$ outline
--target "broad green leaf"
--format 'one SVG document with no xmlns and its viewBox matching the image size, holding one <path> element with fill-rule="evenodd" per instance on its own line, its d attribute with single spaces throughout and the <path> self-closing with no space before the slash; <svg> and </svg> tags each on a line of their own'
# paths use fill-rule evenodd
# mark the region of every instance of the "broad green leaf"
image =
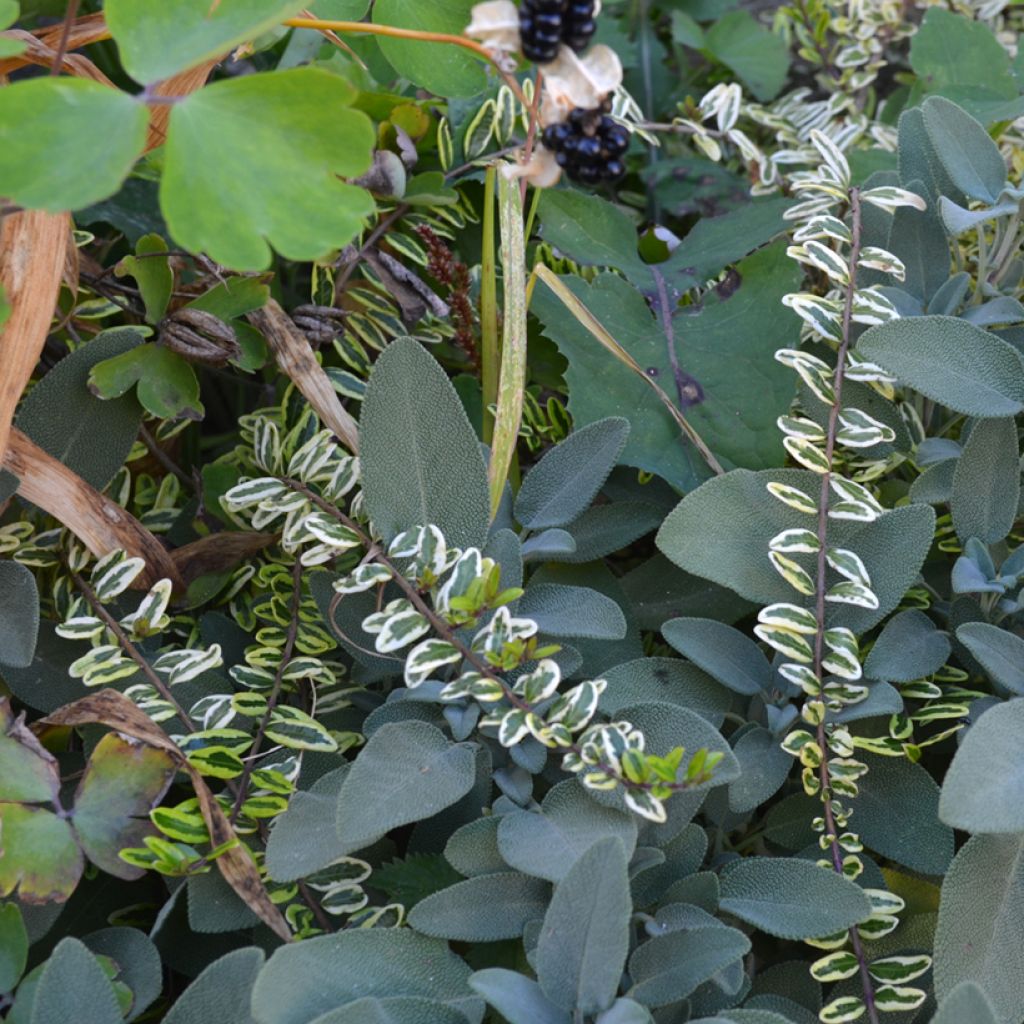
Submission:
<svg viewBox="0 0 1024 1024">
<path fill-rule="evenodd" d="M 450 546 L 483 546 L 489 517 L 487 477 L 479 443 L 455 391 L 438 363 L 412 338 L 400 338 L 392 342 L 377 361 L 363 402 L 361 420 L 361 470 L 366 506 L 377 529 L 388 542 L 405 529 L 428 524 L 439 526 Z"/>
<path fill-rule="evenodd" d="M 707 482 L 684 498 L 663 524 L 657 536 L 658 548 L 682 569 L 733 589 L 744 598 L 762 604 L 793 601 L 794 591 L 772 567 L 766 555 L 771 539 L 786 529 L 807 526 L 808 517 L 787 507 L 767 491 L 767 483 L 780 482 L 817 497 L 820 490 L 820 477 L 805 470 L 775 470 L 756 473 L 738 469 Z M 828 613 L 858 633 L 870 628 L 896 607 L 915 580 L 933 541 L 934 513 L 928 506 L 915 505 L 894 509 L 869 524 L 829 519 L 829 540 L 833 545 L 855 551 L 864 563 L 881 606 L 874 610 L 844 606 Z"/>
<path fill-rule="evenodd" d="M 564 534 L 572 544 L 572 551 L 553 554 L 552 560 L 573 563 L 589 562 L 621 550 L 657 528 L 663 519 L 664 512 L 659 508 L 640 500 L 628 500 L 603 503 L 589 508 L 562 531 L 551 531 Z"/>
<path fill-rule="evenodd" d="M 1024 974 L 1017 969 L 1015 950 L 1020 948 L 1021 924 L 1024 919 L 1024 835 L 1008 836 L 977 835 L 972 837 L 957 854 L 943 882 L 938 921 L 934 943 L 934 972 L 935 994 L 941 1005 L 957 986 L 966 981 L 974 982 L 988 997 L 999 1024 L 1014 1024 L 1024 1018 Z"/>
<path fill-rule="evenodd" d="M 62 902 L 68 899 L 77 884 L 83 869 L 82 855 L 68 822 L 45 808 L 14 803 L 0 803 L 0 833 L 3 837 L 3 855 L 0 859 L 0 896 L 7 896 L 16 890 L 25 903 Z"/>
<path fill-rule="evenodd" d="M 1006 539 L 1017 515 L 1020 496 L 1020 473 L 1017 426 L 1013 417 L 983 419 L 974 424 L 964 446 L 962 456 L 956 461 L 950 505 L 955 529 L 963 542 L 974 536 L 988 545 Z"/>
<path fill-rule="evenodd" d="M 864 666 L 866 675 L 872 679 L 894 682 L 909 682 L 929 675 L 941 668 L 950 655 L 951 645 L 948 635 L 939 630 L 926 614 L 916 609 L 899 612 L 887 622 L 872 647 Z"/>
<path fill-rule="evenodd" d="M 859 795 L 848 802 L 856 816 L 855 828 L 866 847 L 914 871 L 929 875 L 941 875 L 947 870 L 954 851 L 954 838 L 951 830 L 939 820 L 939 789 L 931 775 L 923 766 L 904 759 L 864 755 L 860 760 L 869 765 L 869 771 L 858 780 Z"/>
<path fill-rule="evenodd" d="M 433 999 L 400 996 L 396 997 L 370 997 L 357 999 L 316 1018 L 316 1024 L 465 1024 L 467 1018 L 458 1010 Z"/>
<path fill-rule="evenodd" d="M 368 8 L 370 0 L 314 0 L 308 5 L 317 17 L 335 20 L 360 20 Z"/>
<path fill-rule="evenodd" d="M 509 865 L 498 850 L 497 834 L 501 819 L 494 816 L 489 816 L 470 821 L 456 829 L 449 838 L 444 848 L 444 858 L 463 876 L 469 877 L 508 870 Z"/>
<path fill-rule="evenodd" d="M 595 803 L 576 779 L 569 779 L 553 787 L 544 798 L 540 811 L 515 810 L 501 817 L 497 830 L 497 848 L 508 865 L 526 873 L 558 883 L 586 851 L 597 842 L 609 836 L 616 836 L 623 845 L 627 857 L 631 857 L 636 844 L 637 826 L 634 816 Z"/>
<path fill-rule="evenodd" d="M 634 985 L 628 992 L 636 1000 L 651 1008 L 661 1007 L 686 998 L 700 986 L 743 957 L 750 949 L 750 940 L 736 928 L 712 926 L 683 931 L 675 931 L 649 939 L 638 947 L 629 959 L 629 972 Z"/>
<path fill-rule="evenodd" d="M 368 192 L 339 179 L 360 175 L 370 166 L 374 136 L 371 122 L 364 113 L 349 108 L 355 92 L 343 79 L 322 69 L 309 67 L 219 81 L 195 92 L 174 106 L 169 123 L 160 196 L 161 207 L 175 242 L 192 251 L 203 251 L 220 264 L 239 270 L 262 270 L 271 264 L 271 246 L 288 260 L 315 260 L 351 241 L 374 208 Z"/>
<path fill-rule="evenodd" d="M 60 785 L 57 760 L 41 744 L 25 723 L 22 716 L 15 718 L 8 701 L 2 700 L 0 706 L 0 802 L 54 803 L 57 799 Z"/>
<path fill-rule="evenodd" d="M 773 685 L 773 673 L 770 665 L 755 642 L 735 628 L 711 619 L 695 618 L 677 618 L 666 622 L 662 628 L 662 635 L 669 644 L 723 685 L 737 693 L 749 696 L 766 691 Z"/>
<path fill-rule="evenodd" d="M 336 825 L 341 846 L 336 855 L 363 849 L 397 826 L 432 816 L 464 796 L 473 786 L 476 774 L 474 750 L 469 744 L 452 744 L 440 730 L 424 722 L 407 721 L 385 725 L 373 734 L 357 757 L 341 786 L 336 807 Z"/>
<path fill-rule="evenodd" d="M 114 989 L 95 956 L 77 938 L 67 937 L 59 942 L 45 965 L 39 978 L 32 1007 L 31 1024 L 65 1024 L 72 1020 L 79 1024 L 121 1024 L 122 1016 Z"/>
<path fill-rule="evenodd" d="M 551 583 L 535 583 L 526 589 L 517 606 L 517 615 L 535 621 L 541 633 L 559 637 L 617 640 L 623 639 L 627 633 L 626 619 L 617 603 L 597 590 Z"/>
<path fill-rule="evenodd" d="M 433 894 L 418 902 L 409 913 L 408 923 L 414 930 L 434 937 L 465 942 L 490 942 L 521 937 L 524 928 L 529 921 L 541 918 L 546 910 L 549 892 L 546 882 L 515 871 L 505 871 L 467 879 Z"/>
<path fill-rule="evenodd" d="M 477 971 L 469 979 L 470 987 L 481 996 L 511 1024 L 570 1024 L 569 1014 L 552 1004 L 545 996 L 536 981 L 512 970 L 496 967 Z"/>
<path fill-rule="evenodd" d="M 470 1021 L 480 1021 L 483 1001 L 467 987 L 471 969 L 440 940 L 423 937 L 408 929 L 352 929 L 279 947 L 257 977 L 251 1004 L 259 1009 L 259 1024 L 307 1024 L 323 1014 L 360 997 L 391 997 L 408 996 L 436 999 L 463 1012 Z"/>
<path fill-rule="evenodd" d="M 767 101 L 774 98 L 785 83 L 789 68 L 789 47 L 785 39 L 763 27 L 747 10 L 730 12 L 717 19 L 705 34 L 704 47 L 716 59 L 731 69 L 758 100 Z"/>
<path fill-rule="evenodd" d="M 985 130 L 975 119 L 949 100 L 935 96 L 926 100 L 922 106 L 925 129 L 937 155 L 953 183 L 970 198 L 989 204 L 995 203 L 1006 183 L 1007 169 L 998 147 Z"/>
<path fill-rule="evenodd" d="M 1018 695 L 1024 696 L 1024 639 L 1000 627 L 985 622 L 971 622 L 957 628 L 957 638 L 981 664 L 995 682 Z"/>
<path fill-rule="evenodd" d="M 860 887 L 844 877 L 811 861 L 765 857 L 749 857 L 731 866 L 721 878 L 721 909 L 771 935 L 787 939 L 800 939 L 826 935 L 846 929 L 868 919 L 872 907 Z"/>
<path fill-rule="evenodd" d="M 208 0 L 177 0 L 173 4 L 160 0 L 108 0 L 103 11 L 112 35 L 117 43 L 122 64 L 132 78 L 143 84 L 157 82 L 210 59 L 226 55 L 239 44 L 254 39 L 303 9 L 307 0 L 219 0 L 214 5 Z"/>
<path fill-rule="evenodd" d="M 34 575 L 27 567 L 12 561 L 0 561 L 0 665 L 9 665 L 19 669 L 30 666 L 34 657 L 39 628 L 39 597 Z"/>
<path fill-rule="evenodd" d="M 387 38 L 380 38 L 379 43 L 381 51 L 400 76 L 439 96 L 464 97 L 476 95 L 484 86 L 485 78 L 480 60 L 455 45 Z M 415 0 L 376 0 L 373 11 L 373 22 L 400 28 L 457 35 L 461 35 L 471 19 L 470 12 L 474 0 L 437 0 L 428 4 Z"/>
<path fill-rule="evenodd" d="M 264 961 L 263 950 L 247 947 L 234 950 L 211 962 L 176 1000 L 164 1018 L 164 1024 L 206 1024 L 212 1007 L 217 1006 L 217 1024 L 255 1024 L 250 1007 L 251 992 Z"/>
<path fill-rule="evenodd" d="M 584 512 L 605 482 L 625 444 L 629 433 L 629 422 L 621 417 L 611 417 L 590 424 L 574 431 L 566 440 L 552 448 L 525 476 L 515 502 L 515 518 L 530 530 L 564 526 Z"/>
<path fill-rule="evenodd" d="M 954 987 L 942 1001 L 935 1015 L 930 1024 L 998 1024 L 997 1018 L 985 993 L 974 982 L 966 981 Z"/>
<path fill-rule="evenodd" d="M 117 263 L 115 273 L 119 278 L 129 273 L 137 282 L 146 310 L 146 318 L 149 323 L 158 324 L 166 310 L 174 284 L 174 275 L 166 258 L 159 255 L 167 252 L 167 244 L 159 234 L 148 234 L 139 239 L 135 248 L 135 254 L 124 257 Z"/>
<path fill-rule="evenodd" d="M 155 833 L 147 813 L 161 799 L 173 780 L 176 769 L 174 763 L 166 752 L 134 741 L 129 742 L 115 733 L 109 733 L 95 746 L 77 791 L 72 820 L 76 835 L 89 859 L 108 873 L 124 879 L 138 878 L 143 873 L 119 859 L 118 852 L 121 848 L 142 846 L 144 836 Z"/>
<path fill-rule="evenodd" d="M 581 856 L 558 884 L 544 918 L 536 953 L 537 976 L 545 996 L 561 1009 L 582 1014 L 594 1014 L 606 1008 L 614 999 L 629 948 L 629 922 L 631 911 L 626 855 L 619 838 L 609 837 L 599 841 Z"/>
<path fill-rule="evenodd" d="M 1024 699 L 1017 699 L 989 708 L 967 731 L 945 775 L 938 812 L 943 821 L 959 829 L 974 833 L 997 834 L 1024 834 L 1024 758 L 1020 757 L 1024 732 Z"/>
<path fill-rule="evenodd" d="M 934 8 L 927 11 L 910 45 L 910 62 L 922 89 L 954 101 L 983 122 L 1018 117 L 1020 112 L 1016 102 L 1019 90 L 1011 72 L 1009 56 L 987 25 L 950 10 Z"/>
<path fill-rule="evenodd" d="M 957 318 L 926 316 L 898 320 L 870 328 L 858 342 L 857 352 L 897 376 L 901 382 L 957 412 L 981 418 L 995 418 L 1012 416 L 1024 409 L 1024 359 L 1017 350 L 994 335 Z"/>
<path fill-rule="evenodd" d="M 197 420 L 202 418 L 204 411 L 200 398 L 199 384 L 195 371 L 186 359 L 166 347 L 148 342 L 94 365 L 89 375 L 90 390 L 104 398 L 120 398 L 137 384 L 137 399 L 150 415 L 162 419 L 173 419 L 181 417 Z"/>
<path fill-rule="evenodd" d="M 146 107 L 127 94 L 87 79 L 67 77 L 38 77 L 19 81 L 0 90 L 0 195 L 23 207 L 53 211 L 76 210 L 103 199 L 116 192 L 142 151 L 149 117 Z"/>
<path fill-rule="evenodd" d="M 21 977 L 27 963 L 29 939 L 21 911 L 15 902 L 0 904 L 0 992 L 12 992 Z"/>
<path fill-rule="evenodd" d="M 142 409 L 133 397 L 103 402 L 91 394 L 87 385 L 92 370 L 98 363 L 134 349 L 142 340 L 138 330 L 126 327 L 105 331 L 57 363 L 30 392 L 21 405 L 15 424 L 38 445 L 99 490 L 105 488 L 123 463 L 135 440 L 142 417 Z M 101 436 L 103 444 L 95 443 Z"/>
<path fill-rule="evenodd" d="M 759 468 L 782 464 L 785 453 L 774 421 L 788 410 L 794 391 L 793 375 L 771 357 L 793 334 L 791 314 L 779 307 L 782 296 L 799 285 L 799 267 L 785 257 L 783 246 L 771 246 L 743 260 L 737 268 L 741 283 L 733 293 L 710 291 L 696 312 L 679 311 L 673 318 L 675 352 L 682 377 L 677 381 L 661 323 L 653 315 L 643 294 L 618 277 L 603 274 L 590 286 L 575 278 L 564 279 L 575 295 L 674 401 L 686 395 L 685 417 L 721 462 Z M 569 361 L 567 373 L 571 411 L 578 426 L 628 410 L 631 432 L 619 461 L 657 473 L 678 488 L 691 489 L 710 472 L 659 398 L 639 376 L 604 349 L 546 287 L 537 289 L 532 300 L 547 334 Z M 736 371 L 743 363 L 760 367 L 757 374 Z M 720 354 L 727 346 L 732 358 L 723 362 Z M 669 310 L 675 313 L 675 303 L 669 297 Z"/>
<path fill-rule="evenodd" d="M 335 824 L 335 816 L 339 790 L 350 767 L 347 763 L 320 777 L 308 790 L 295 793 L 290 800 L 288 810 L 274 821 L 267 844 L 266 863 L 270 878 L 280 882 L 288 882 L 303 878 L 328 865 L 344 854 Z"/>
</svg>

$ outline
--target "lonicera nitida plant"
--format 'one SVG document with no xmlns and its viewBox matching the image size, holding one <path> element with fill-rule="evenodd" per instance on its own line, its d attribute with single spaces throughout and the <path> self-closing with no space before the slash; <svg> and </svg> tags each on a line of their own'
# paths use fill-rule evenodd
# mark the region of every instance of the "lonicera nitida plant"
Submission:
<svg viewBox="0 0 1024 1024">
<path fill-rule="evenodd" d="M 695 2 L 316 0 L 0 0 L 0 1018 L 14 1022 L 337 1024 L 878 1024 L 1023 1024 L 1024 545 L 1020 439 L 1024 394 L 1023 68 L 1015 6 L 808 2 L 763 9 Z"/>
</svg>

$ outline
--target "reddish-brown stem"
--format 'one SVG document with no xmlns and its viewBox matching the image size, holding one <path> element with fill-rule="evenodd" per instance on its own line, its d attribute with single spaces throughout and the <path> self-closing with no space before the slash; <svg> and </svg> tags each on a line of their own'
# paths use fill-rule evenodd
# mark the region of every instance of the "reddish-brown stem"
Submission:
<svg viewBox="0 0 1024 1024">
<path fill-rule="evenodd" d="M 849 264 L 849 279 L 847 283 L 842 323 L 842 339 L 838 350 L 833 381 L 833 400 L 829 413 L 825 443 L 825 455 L 829 468 L 821 477 L 817 530 L 818 545 L 815 608 L 817 627 L 814 649 L 814 671 L 819 680 L 823 679 L 824 633 L 826 625 L 827 555 L 829 494 L 846 363 L 851 340 L 852 314 L 861 244 L 861 217 L 859 189 L 850 189 L 851 245 Z M 843 875 L 843 857 L 832 807 L 826 729 L 824 720 L 817 725 L 817 740 L 822 756 L 819 772 L 826 833 L 830 838 L 830 850 L 834 871 Z M 878 1024 L 873 983 L 869 973 L 867 961 L 856 926 L 848 930 L 852 947 L 858 962 L 865 1004 L 870 1024 Z"/>
<path fill-rule="evenodd" d="M 68 50 L 70 37 L 79 5 L 79 0 L 68 0 L 65 16 L 58 45 L 50 72 L 51 76 L 59 76 Z"/>
<path fill-rule="evenodd" d="M 71 573 L 72 579 L 95 613 L 114 635 L 122 649 L 137 665 L 149 682 L 160 695 L 165 700 L 174 708 L 177 716 L 191 733 L 196 731 L 196 726 L 187 713 L 180 705 L 168 686 L 139 652 L 116 619 L 111 616 L 89 584 L 76 573 Z"/>
<path fill-rule="evenodd" d="M 429 623 L 438 636 L 458 650 L 463 659 L 482 675 L 500 686 L 504 696 L 516 709 L 530 713 L 536 713 L 536 708 L 513 691 L 485 660 L 464 644 L 453 629 L 427 603 L 420 592 L 399 570 L 391 560 L 378 549 L 374 559 L 389 570 L 394 582 L 413 606 Z M 369 548 L 374 544 L 357 523 L 302 483 L 293 479 L 283 478 L 285 484 L 306 497 L 319 508 L 359 535 L 363 544 Z M 651 786 L 624 778 L 609 765 L 602 763 L 593 766 L 616 778 L 624 788 L 643 791 L 651 790 Z M 674 793 L 694 788 L 695 781 L 658 784 Z M 558 748 L 578 755 L 582 752 L 578 744 L 572 743 Z"/>
</svg>

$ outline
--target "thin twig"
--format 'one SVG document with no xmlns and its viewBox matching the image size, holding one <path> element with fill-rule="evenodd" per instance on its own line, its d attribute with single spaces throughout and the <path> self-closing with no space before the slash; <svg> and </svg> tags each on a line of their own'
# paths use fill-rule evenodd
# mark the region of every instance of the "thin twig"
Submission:
<svg viewBox="0 0 1024 1024">
<path fill-rule="evenodd" d="M 159 445 L 157 441 L 144 424 L 140 424 L 139 435 L 150 454 L 170 473 L 184 483 L 191 489 L 196 490 L 196 481 L 182 470 Z"/>
<path fill-rule="evenodd" d="M 246 800 L 250 781 L 271 717 L 279 699 L 283 685 L 283 675 L 293 653 L 298 631 L 302 588 L 302 566 L 297 557 L 292 569 L 293 590 L 290 613 L 290 619 L 281 659 L 277 667 L 273 685 L 268 698 L 267 709 L 262 715 L 241 776 L 237 784 L 237 791 L 232 809 L 229 815 L 229 822 L 234 826 Z"/>
<path fill-rule="evenodd" d="M 71 33 L 78 10 L 79 0 L 68 0 L 66 11 L 59 42 L 50 72 L 51 76 L 58 76 L 61 71 L 68 48 Z"/>
<path fill-rule="evenodd" d="M 824 637 L 826 622 L 827 547 L 829 493 L 846 362 L 851 341 L 852 313 L 861 243 L 861 214 L 858 188 L 850 189 L 851 230 L 852 240 L 849 261 L 849 280 L 847 284 L 842 324 L 842 339 L 838 351 L 833 383 L 834 398 L 830 409 L 825 442 L 825 456 L 829 469 L 822 475 L 819 499 L 817 533 L 818 545 L 815 608 L 817 628 L 814 649 L 814 673 L 820 681 L 823 677 Z M 827 739 L 824 719 L 817 725 L 817 742 L 822 754 L 819 772 L 825 821 L 834 871 L 843 876 L 843 859 L 831 802 Z M 858 961 L 865 1003 L 870 1024 L 879 1024 L 873 984 L 869 973 L 867 960 L 856 927 L 851 927 L 849 933 L 854 954 Z"/>
<path fill-rule="evenodd" d="M 72 572 L 71 577 L 96 614 L 114 635 L 122 649 L 137 665 L 160 696 L 174 708 L 177 716 L 190 732 L 196 732 L 196 726 L 185 710 L 180 705 L 168 686 L 140 653 L 118 622 L 107 610 L 89 584 L 76 573 Z"/>
</svg>

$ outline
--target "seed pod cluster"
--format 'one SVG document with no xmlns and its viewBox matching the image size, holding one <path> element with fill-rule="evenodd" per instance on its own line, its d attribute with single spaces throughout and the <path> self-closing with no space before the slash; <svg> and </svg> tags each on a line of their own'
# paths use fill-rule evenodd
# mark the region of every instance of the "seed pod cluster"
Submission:
<svg viewBox="0 0 1024 1024">
<path fill-rule="evenodd" d="M 527 59 L 539 64 L 549 63 L 556 58 L 559 47 L 563 43 L 578 53 L 588 46 L 596 30 L 595 11 L 595 0 L 522 0 L 520 8 L 520 32 L 522 52 Z"/>
<path fill-rule="evenodd" d="M 595 185 L 602 181 L 615 181 L 626 172 L 622 158 L 629 144 L 629 132 L 599 108 L 591 110 L 575 108 L 566 122 L 550 125 L 543 132 L 542 140 L 545 147 L 555 153 L 556 160 L 572 180 L 585 185 Z"/>
</svg>

